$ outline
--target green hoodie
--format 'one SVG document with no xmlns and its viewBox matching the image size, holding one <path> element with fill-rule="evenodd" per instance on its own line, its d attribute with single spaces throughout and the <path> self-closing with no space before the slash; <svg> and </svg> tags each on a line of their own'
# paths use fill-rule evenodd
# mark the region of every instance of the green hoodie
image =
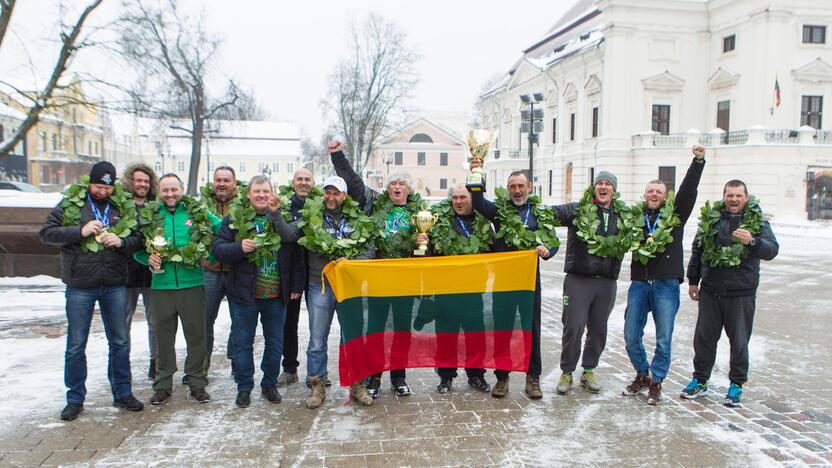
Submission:
<svg viewBox="0 0 832 468">
<path fill-rule="evenodd" d="M 202 268 L 198 266 L 189 266 L 184 264 L 172 262 L 163 262 L 162 267 L 164 273 L 153 274 L 151 288 L 161 290 L 185 289 L 204 285 Z M 188 217 L 188 211 L 181 201 L 172 214 L 166 207 L 161 207 L 160 211 L 164 216 L 164 226 L 165 238 L 173 240 L 173 247 L 177 248 L 186 246 L 190 239 L 190 221 Z M 219 232 L 222 220 L 209 212 L 212 230 L 215 235 Z M 149 254 L 144 250 L 134 253 L 134 258 L 144 265 L 148 265 Z"/>
</svg>

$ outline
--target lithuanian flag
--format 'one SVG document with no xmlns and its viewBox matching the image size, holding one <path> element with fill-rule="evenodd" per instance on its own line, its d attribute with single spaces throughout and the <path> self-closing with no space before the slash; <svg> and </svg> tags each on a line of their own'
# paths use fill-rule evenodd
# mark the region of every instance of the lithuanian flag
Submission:
<svg viewBox="0 0 832 468">
<path fill-rule="evenodd" d="M 345 261 L 329 265 L 324 272 L 337 300 L 337 313 L 341 331 L 339 369 L 341 385 L 347 386 L 368 376 L 391 369 L 447 367 L 487 368 L 527 372 L 532 340 L 531 336 L 537 256 L 534 251 L 513 252 L 425 258 Z"/>
</svg>

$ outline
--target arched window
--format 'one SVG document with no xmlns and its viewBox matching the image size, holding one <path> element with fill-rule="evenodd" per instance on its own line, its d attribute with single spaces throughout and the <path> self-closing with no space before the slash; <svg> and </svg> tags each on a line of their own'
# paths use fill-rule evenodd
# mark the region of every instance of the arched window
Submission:
<svg viewBox="0 0 832 468">
<path fill-rule="evenodd" d="M 413 136 L 409 141 L 411 143 L 433 143 L 433 141 L 429 135 L 422 133 L 418 133 Z"/>
</svg>

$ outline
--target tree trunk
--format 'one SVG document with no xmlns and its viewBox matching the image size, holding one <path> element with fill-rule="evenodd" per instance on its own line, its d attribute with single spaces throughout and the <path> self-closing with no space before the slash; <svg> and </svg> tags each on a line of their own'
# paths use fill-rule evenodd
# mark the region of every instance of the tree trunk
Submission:
<svg viewBox="0 0 832 468">
<path fill-rule="evenodd" d="M 194 196 L 198 195 L 197 194 L 199 171 L 201 159 L 201 145 L 204 134 L 204 129 L 205 121 L 201 118 L 197 118 L 194 122 L 193 131 L 191 135 L 191 139 L 192 147 L 187 189 L 187 194 Z"/>
</svg>

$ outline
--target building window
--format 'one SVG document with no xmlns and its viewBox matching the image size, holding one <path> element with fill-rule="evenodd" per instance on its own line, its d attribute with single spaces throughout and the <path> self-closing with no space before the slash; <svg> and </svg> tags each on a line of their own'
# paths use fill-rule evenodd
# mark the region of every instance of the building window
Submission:
<svg viewBox="0 0 832 468">
<path fill-rule="evenodd" d="M 279 173 L 279 163 L 277 162 L 273 162 L 272 165 L 272 172 L 275 174 Z"/>
<path fill-rule="evenodd" d="M 440 189 L 444 190 L 447 189 L 447 179 L 443 178 L 441 178 L 440 181 Z"/>
<path fill-rule="evenodd" d="M 156 161 L 155 164 L 155 170 L 157 173 L 161 173 L 162 171 L 162 166 L 160 161 Z"/>
<path fill-rule="evenodd" d="M 589 185 L 592 186 L 594 185 L 595 173 L 595 169 L 594 167 L 590 167 L 589 170 Z"/>
<path fill-rule="evenodd" d="M 46 132 L 40 132 L 39 145 L 39 150 L 43 152 L 44 151 L 46 151 L 47 145 L 47 137 Z"/>
<path fill-rule="evenodd" d="M 426 153 L 424 152 L 418 152 L 417 155 L 417 165 L 423 166 L 426 165 Z"/>
<path fill-rule="evenodd" d="M 92 141 L 88 141 L 88 149 L 87 154 L 91 155 L 92 153 Z"/>
<path fill-rule="evenodd" d="M 293 166 L 293 163 L 289 162 L 288 164 L 287 162 L 287 171 L 290 175 L 291 174 L 294 172 Z"/>
<path fill-rule="evenodd" d="M 576 115 L 574 112 L 570 114 L 570 141 L 574 141 L 575 140 L 576 120 Z"/>
<path fill-rule="evenodd" d="M 441 153 L 440 154 L 440 166 L 447 166 L 448 164 L 448 153 L 443 153 L 445 152 Z"/>
<path fill-rule="evenodd" d="M 548 174 L 548 196 L 552 196 L 553 175 L 553 171 L 549 169 Z"/>
<path fill-rule="evenodd" d="M 598 126 L 599 108 L 597 107 L 593 107 L 592 110 L 592 136 L 593 138 L 597 137 L 599 132 L 598 130 Z"/>
<path fill-rule="evenodd" d="M 239 172 L 242 173 L 240 174 L 245 173 L 246 169 L 245 162 L 243 161 L 242 160 L 239 164 Z"/>
<path fill-rule="evenodd" d="M 660 166 L 659 169 L 658 179 L 665 183 L 666 187 L 668 191 L 675 191 L 676 170 L 675 166 Z"/>
<path fill-rule="evenodd" d="M 57 134 L 53 133 L 51 136 L 51 142 L 53 152 L 58 150 L 58 138 Z"/>
<path fill-rule="evenodd" d="M 92 154 L 98 155 L 99 153 L 99 145 L 97 140 L 95 143 L 94 141 L 94 153 Z"/>
<path fill-rule="evenodd" d="M 553 117 L 552 122 L 552 142 L 553 144 L 557 143 L 557 119 Z"/>
<path fill-rule="evenodd" d="M 208 171 L 212 173 L 213 173 L 215 169 L 215 163 L 213 162 L 209 162 L 208 167 Z"/>
<path fill-rule="evenodd" d="M 808 25 L 803 25 L 803 43 L 810 44 L 825 44 L 825 40 L 826 26 Z"/>
<path fill-rule="evenodd" d="M 403 165 L 403 153 L 401 152 L 395 152 L 394 155 L 394 165 L 400 166 Z"/>
<path fill-rule="evenodd" d="M 669 135 L 670 105 L 652 105 L 652 123 L 651 130 L 664 135 Z"/>
<path fill-rule="evenodd" d="M 802 96 L 801 113 L 801 126 L 807 125 L 820 130 L 822 126 L 822 118 L 823 96 Z"/>
<path fill-rule="evenodd" d="M 184 161 L 179 161 L 177 164 L 177 170 L 180 172 L 184 172 L 185 170 L 185 166 Z"/>
<path fill-rule="evenodd" d="M 420 134 L 416 134 L 408 141 L 411 143 L 433 143 L 433 141 L 431 137 L 426 134 L 422 133 L 418 133 Z"/>
<path fill-rule="evenodd" d="M 736 39 L 736 34 L 731 35 L 723 38 L 723 53 L 725 53 L 736 50 L 735 49 Z"/>
</svg>

